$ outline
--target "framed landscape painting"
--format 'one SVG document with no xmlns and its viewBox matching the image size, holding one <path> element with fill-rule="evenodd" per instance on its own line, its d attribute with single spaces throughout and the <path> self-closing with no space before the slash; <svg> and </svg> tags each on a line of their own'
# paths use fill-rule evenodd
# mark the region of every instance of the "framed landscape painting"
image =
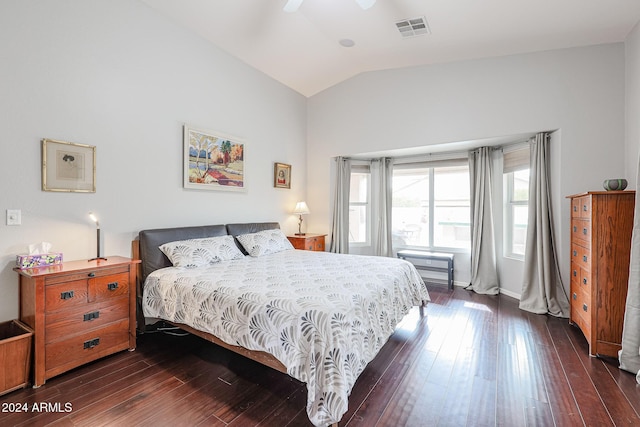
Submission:
<svg viewBox="0 0 640 427">
<path fill-rule="evenodd" d="M 244 162 L 245 158 L 245 142 L 239 138 L 213 131 L 198 129 L 185 125 L 184 130 L 184 188 L 206 190 L 235 191 L 245 191 L 246 187 Z"/>
</svg>

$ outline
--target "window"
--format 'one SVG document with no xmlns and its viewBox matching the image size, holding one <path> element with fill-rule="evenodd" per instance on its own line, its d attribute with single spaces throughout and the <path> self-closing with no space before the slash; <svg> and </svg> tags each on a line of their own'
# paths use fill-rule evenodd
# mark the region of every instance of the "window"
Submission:
<svg viewBox="0 0 640 427">
<path fill-rule="evenodd" d="M 469 170 L 465 160 L 451 166 L 447 165 L 431 167 L 425 165 L 409 166 L 397 165 L 393 170 L 392 233 L 395 247 L 460 248 L 470 249 L 470 201 Z"/>
<path fill-rule="evenodd" d="M 367 244 L 369 240 L 370 204 L 370 172 L 368 166 L 361 167 L 353 166 L 351 174 L 349 200 L 349 244 Z"/>
<path fill-rule="evenodd" d="M 504 160 L 503 164 L 504 180 L 504 256 L 519 259 L 524 258 L 528 220 L 529 180 L 529 145 L 504 151 Z"/>
</svg>

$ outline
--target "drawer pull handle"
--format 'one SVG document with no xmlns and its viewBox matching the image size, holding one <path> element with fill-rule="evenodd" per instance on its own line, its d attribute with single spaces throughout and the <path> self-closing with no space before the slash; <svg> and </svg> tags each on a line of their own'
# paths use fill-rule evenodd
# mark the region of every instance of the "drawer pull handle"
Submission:
<svg viewBox="0 0 640 427">
<path fill-rule="evenodd" d="M 577 212 L 577 206 L 574 205 L 573 207 L 573 211 L 576 212 Z"/>
<path fill-rule="evenodd" d="M 99 345 L 100 341 L 100 339 L 99 338 L 95 338 L 87 341 L 85 341 L 83 345 L 84 349 L 90 349 Z"/>
<path fill-rule="evenodd" d="M 112 282 L 107 284 L 107 288 L 109 291 L 113 291 L 117 289 L 118 289 L 118 282 Z"/>
<path fill-rule="evenodd" d="M 587 256 L 585 255 L 583 255 L 583 261 L 586 262 L 587 262 Z"/>
<path fill-rule="evenodd" d="M 586 286 L 587 282 L 587 278 L 583 278 L 583 284 L 585 284 Z"/>
<path fill-rule="evenodd" d="M 577 251 L 575 250 L 574 249 L 573 254 L 574 257 L 577 256 Z"/>
<path fill-rule="evenodd" d="M 586 235 L 587 235 L 587 228 L 583 228 L 583 234 Z"/>
<path fill-rule="evenodd" d="M 577 270 L 573 270 L 573 276 L 576 277 L 577 277 Z"/>
<path fill-rule="evenodd" d="M 583 211 L 587 212 L 586 211 L 588 210 L 587 205 L 583 205 Z"/>
<path fill-rule="evenodd" d="M 99 318 L 99 311 L 97 311 L 93 312 L 84 314 L 83 319 L 83 321 L 90 321 Z"/>
<path fill-rule="evenodd" d="M 61 292 L 60 297 L 63 301 L 64 300 L 70 299 L 74 297 L 74 291 L 64 291 L 66 292 Z"/>
<path fill-rule="evenodd" d="M 95 272 L 90 272 L 92 273 L 88 273 L 88 277 L 93 277 L 91 278 L 95 277 L 96 273 L 95 275 Z"/>
<path fill-rule="evenodd" d="M 587 312 L 588 311 L 588 307 L 587 304 L 583 304 L 583 311 Z"/>
<path fill-rule="evenodd" d="M 574 232 L 577 232 L 577 226 L 574 226 L 573 229 Z"/>
<path fill-rule="evenodd" d="M 577 294 L 575 293 L 573 293 L 573 299 L 576 300 L 577 300 Z"/>
</svg>

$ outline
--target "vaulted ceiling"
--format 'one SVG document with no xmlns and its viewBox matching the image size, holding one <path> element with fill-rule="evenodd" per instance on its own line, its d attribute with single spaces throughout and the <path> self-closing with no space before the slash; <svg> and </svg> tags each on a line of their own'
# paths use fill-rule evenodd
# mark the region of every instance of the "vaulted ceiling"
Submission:
<svg viewBox="0 0 640 427">
<path fill-rule="evenodd" d="M 282 10 L 288 0 L 141 0 L 146 4 L 177 23 L 189 28 L 225 51 L 306 96 L 310 96 L 360 73 L 370 71 L 479 58 L 623 41 L 640 19 L 640 0 L 379 0 L 365 11 L 354 0 L 305 0 L 296 12 L 288 13 Z M 424 17 L 428 30 L 426 34 L 404 37 L 398 29 L 397 21 Z"/>
</svg>

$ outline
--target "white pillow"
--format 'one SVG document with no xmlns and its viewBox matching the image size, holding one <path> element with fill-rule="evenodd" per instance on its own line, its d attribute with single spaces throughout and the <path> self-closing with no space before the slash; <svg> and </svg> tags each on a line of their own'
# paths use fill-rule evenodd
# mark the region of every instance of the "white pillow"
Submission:
<svg viewBox="0 0 640 427">
<path fill-rule="evenodd" d="M 229 235 L 176 241 L 163 244 L 159 248 L 169 259 L 172 263 L 174 267 L 182 267 L 191 268 L 213 264 L 222 261 L 241 258 L 244 256 L 235 243 L 233 237 Z"/>
<path fill-rule="evenodd" d="M 240 235 L 236 237 L 249 255 L 253 257 L 257 257 L 282 251 L 295 249 L 280 229 L 271 229 L 249 234 Z"/>
</svg>

